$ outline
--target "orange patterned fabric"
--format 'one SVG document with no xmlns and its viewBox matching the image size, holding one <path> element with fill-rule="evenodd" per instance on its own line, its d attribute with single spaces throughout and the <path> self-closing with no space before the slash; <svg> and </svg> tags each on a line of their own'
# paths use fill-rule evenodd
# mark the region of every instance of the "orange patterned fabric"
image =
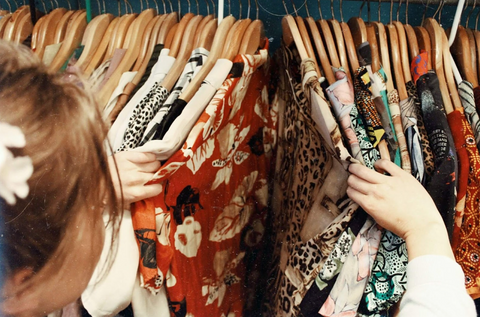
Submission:
<svg viewBox="0 0 480 317">
<path fill-rule="evenodd" d="M 459 242 L 458 247 L 454 250 L 457 262 L 461 265 L 465 275 L 465 285 L 469 294 L 474 298 L 480 298 L 480 274 L 479 270 L 480 246 L 480 234 L 479 227 L 480 215 L 479 211 L 480 205 L 480 155 L 475 142 L 473 131 L 462 111 L 453 111 L 458 118 L 454 121 L 463 128 L 465 139 L 465 144 L 469 162 L 468 177 L 466 191 L 465 211 L 461 220 L 461 227 L 459 231 Z M 455 226 L 459 225 L 456 220 Z"/>
<path fill-rule="evenodd" d="M 163 184 L 163 190 L 160 195 L 135 204 L 133 210 L 134 226 L 136 234 L 154 229 L 155 235 L 153 249 L 156 254 L 156 266 L 141 267 L 143 285 L 155 293 L 160 287 L 166 287 L 172 316 L 226 316 L 232 313 L 241 317 L 246 299 L 255 292 L 247 287 L 257 274 L 248 270 L 255 261 L 254 252 L 264 244 L 262 240 L 266 224 L 269 172 L 276 141 L 276 110 L 271 107 L 268 100 L 267 49 L 254 56 L 236 56 L 231 73 L 205 110 L 190 133 L 182 149 L 173 155 L 160 169 L 152 182 Z M 139 239 L 140 251 L 148 247 Z M 149 255 L 142 252 L 142 262 Z M 249 272 L 247 284 L 245 272 Z"/>
<path fill-rule="evenodd" d="M 465 130 L 462 125 L 461 118 L 462 114 L 459 109 L 447 114 L 447 119 L 449 124 L 454 142 L 458 160 L 458 171 L 457 196 L 456 200 L 454 224 L 452 234 L 452 248 L 454 249 L 458 248 L 460 236 L 460 230 L 464 213 L 466 199 L 468 176 L 470 166 L 465 141 Z"/>
<path fill-rule="evenodd" d="M 420 54 L 416 57 L 414 59 L 411 64 L 411 72 L 413 76 L 414 82 L 415 84 L 420 77 L 428 72 L 428 52 L 424 50 L 422 50 Z"/>
</svg>

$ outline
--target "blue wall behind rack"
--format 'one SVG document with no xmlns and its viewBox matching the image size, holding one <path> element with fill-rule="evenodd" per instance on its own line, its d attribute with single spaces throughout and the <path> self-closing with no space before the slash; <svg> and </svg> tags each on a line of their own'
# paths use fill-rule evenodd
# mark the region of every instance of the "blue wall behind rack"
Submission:
<svg viewBox="0 0 480 317">
<path fill-rule="evenodd" d="M 281 20 L 285 13 L 284 3 L 280 0 L 258 0 L 258 18 L 264 22 L 266 34 L 270 41 L 272 51 L 279 46 L 281 37 Z M 324 19 L 332 19 L 332 5 L 333 7 L 333 15 L 337 20 L 341 20 L 340 1 L 320 0 L 285 0 L 289 14 L 295 15 L 295 10 L 292 4 L 293 2 L 299 16 L 307 16 L 307 7 L 310 15 L 316 19 L 320 19 L 319 2 Z M 92 14 L 93 16 L 106 12 L 116 15 L 120 15 L 126 12 L 141 12 L 142 8 L 157 8 L 154 0 L 143 1 L 137 0 L 121 1 L 109 0 L 91 0 Z M 206 14 L 214 9 L 211 1 L 215 1 L 215 11 L 218 11 L 218 0 L 157 0 L 159 13 L 164 13 L 164 6 L 170 13 L 170 1 L 174 10 L 183 14 L 187 12 Z M 255 0 L 225 0 L 225 15 L 231 14 L 238 18 L 246 18 L 249 14 L 250 19 L 255 19 L 257 11 Z M 438 7 L 438 1 L 430 1 L 429 5 L 409 3 L 408 22 L 413 26 L 420 25 L 425 11 L 427 17 L 432 17 Z M 37 9 L 43 12 L 48 12 L 57 7 L 62 7 L 76 9 L 85 7 L 85 0 L 35 0 Z M 368 22 L 368 0 L 360 13 L 361 1 L 350 1 L 344 0 L 342 7 L 344 21 L 348 21 L 351 17 L 360 16 Z M 441 16 L 441 23 L 446 29 L 451 26 L 455 12 L 456 6 L 444 5 Z M 380 21 L 386 24 L 390 21 L 390 1 L 380 1 Z M 13 12 L 17 7 L 23 4 L 28 4 L 28 0 L 0 0 L 0 8 L 5 9 L 11 8 Z M 398 2 L 393 3 L 393 19 L 397 20 L 397 10 L 399 14 L 399 20 L 405 23 L 406 4 L 404 0 L 398 11 Z M 378 20 L 378 13 L 379 1 L 372 0 L 370 6 L 370 18 L 373 22 Z M 480 11 L 480 5 L 471 13 L 469 27 L 474 28 L 477 15 Z M 465 12 L 462 19 L 462 25 L 465 25 L 466 17 L 473 7 L 469 7 Z"/>
</svg>

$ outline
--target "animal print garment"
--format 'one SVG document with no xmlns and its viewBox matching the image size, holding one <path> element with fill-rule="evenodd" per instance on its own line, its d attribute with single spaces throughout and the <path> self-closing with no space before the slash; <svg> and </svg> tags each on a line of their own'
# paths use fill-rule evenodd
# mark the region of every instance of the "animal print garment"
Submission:
<svg viewBox="0 0 480 317">
<path fill-rule="evenodd" d="M 149 123 L 154 117 L 158 110 L 168 97 L 169 91 L 158 83 L 155 83 L 151 90 L 149 92 L 135 108 L 133 113 L 129 120 L 127 129 L 125 133 L 123 142 L 118 151 L 124 151 L 130 149 L 136 148 L 140 143 L 144 133 Z"/>
<path fill-rule="evenodd" d="M 335 153 L 326 144 L 312 118 L 311 105 L 307 100 L 302 88 L 296 51 L 283 47 L 276 54 L 281 79 L 277 93 L 285 102 L 285 112 L 283 116 L 283 129 L 279 133 L 279 148 L 283 148 L 276 154 L 283 156 L 277 158 L 275 193 L 281 197 L 272 198 L 282 200 L 278 210 L 273 210 L 273 217 L 275 232 L 275 246 L 271 260 L 272 266 L 266 292 L 271 295 L 265 309 L 265 316 L 296 316 L 300 314 L 299 306 L 333 248 L 338 238 L 347 226 L 358 206 L 343 195 L 340 199 L 332 198 L 326 189 L 333 188 L 338 195 L 338 186 L 329 186 L 338 177 L 346 179 L 347 174 Z M 324 229 L 313 232 L 304 229 L 311 223 L 320 225 L 322 218 L 328 215 L 330 210 L 337 216 L 332 221 L 324 224 Z"/>
<path fill-rule="evenodd" d="M 425 128 L 421 103 L 417 91 L 417 89 L 413 81 L 406 82 L 407 93 L 409 97 L 413 99 L 416 111 L 417 125 L 418 129 L 421 139 L 421 146 L 423 155 L 425 175 L 424 181 L 421 184 L 425 184 L 432 175 L 434 170 L 434 158 L 432 150 L 430 144 L 427 132 Z"/>
</svg>

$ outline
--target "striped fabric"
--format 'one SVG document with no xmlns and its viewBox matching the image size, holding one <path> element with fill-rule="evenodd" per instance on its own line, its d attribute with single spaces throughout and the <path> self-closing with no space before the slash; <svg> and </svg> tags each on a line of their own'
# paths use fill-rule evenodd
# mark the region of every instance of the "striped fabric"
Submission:
<svg viewBox="0 0 480 317">
<path fill-rule="evenodd" d="M 466 81 L 462 81 L 459 85 L 458 89 L 461 100 L 464 108 L 464 112 L 468 122 L 471 126 L 474 134 L 476 143 L 478 148 L 480 149 L 480 119 L 475 106 L 475 102 L 473 85 Z"/>
</svg>

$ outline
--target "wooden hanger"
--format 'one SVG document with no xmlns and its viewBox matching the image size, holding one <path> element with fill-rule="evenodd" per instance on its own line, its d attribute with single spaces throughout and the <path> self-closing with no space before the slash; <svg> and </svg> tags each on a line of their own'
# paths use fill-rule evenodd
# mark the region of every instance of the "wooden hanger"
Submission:
<svg viewBox="0 0 480 317">
<path fill-rule="evenodd" d="M 305 19 L 306 21 L 313 39 L 313 43 L 315 46 L 316 51 L 320 61 L 324 75 L 327 81 L 330 85 L 334 83 L 336 79 L 332 69 L 332 66 L 327 53 L 321 36 L 318 29 L 316 22 L 313 18 L 309 16 Z"/>
<path fill-rule="evenodd" d="M 162 26 L 168 15 L 166 14 L 161 14 L 163 15 L 158 15 L 157 21 L 152 32 L 150 40 L 151 50 L 152 53 L 156 44 L 158 44 L 158 40 Z M 150 52 L 150 47 L 149 50 Z"/>
<path fill-rule="evenodd" d="M 344 69 L 346 74 L 349 81 L 352 82 L 351 74 L 350 73 L 347 55 L 343 33 L 339 22 L 333 18 L 329 20 L 328 21 L 330 27 L 333 32 L 335 38 L 336 46 L 338 54 L 340 64 L 343 68 Z"/>
<path fill-rule="evenodd" d="M 477 75 L 478 75 L 477 79 L 480 79 L 480 33 L 479 31 L 475 29 L 473 33 L 475 38 L 475 42 L 476 46 L 475 51 L 477 54 Z M 480 11 L 479 12 L 480 14 Z"/>
<path fill-rule="evenodd" d="M 129 46 L 125 45 L 121 47 L 126 49 L 126 53 L 117 68 L 109 79 L 101 89 L 98 95 L 99 104 L 102 109 L 107 103 L 113 91 L 117 86 L 121 76 L 124 72 L 129 71 L 134 64 L 138 56 L 142 38 L 137 34 L 143 34 L 147 25 L 156 15 L 156 11 L 153 9 L 146 9 L 138 15 L 138 16 L 128 29 L 128 33 L 125 42 Z M 131 37 L 131 41 L 127 40 Z"/>
<path fill-rule="evenodd" d="M 213 20 L 213 14 L 211 14 L 206 16 L 200 21 L 200 22 L 196 30 L 195 29 L 194 43 L 194 47 L 197 48 L 198 48 L 197 44 L 205 26 L 206 26 L 209 21 Z"/>
<path fill-rule="evenodd" d="M 13 13 L 13 14 L 7 23 L 4 30 L 3 39 L 10 41 L 13 41 L 15 36 L 15 31 L 23 17 L 28 14 L 30 10 L 29 6 L 25 5 L 20 7 Z"/>
<path fill-rule="evenodd" d="M 57 8 L 44 17 L 44 20 L 40 28 L 36 45 L 36 53 L 42 60 L 45 49 L 45 47 L 51 44 L 54 44 L 54 42 L 57 26 L 65 13 L 68 11 L 64 8 Z"/>
<path fill-rule="evenodd" d="M 412 81 L 412 75 L 411 77 L 410 67 L 409 54 L 405 28 L 403 24 L 398 21 L 394 21 L 393 24 L 396 28 L 398 37 L 399 49 L 403 76 L 405 83 Z"/>
<path fill-rule="evenodd" d="M 367 23 L 366 25 L 367 35 L 367 39 L 370 45 L 372 55 L 372 59 L 371 66 L 373 72 L 377 72 L 380 68 L 382 63 L 380 59 L 381 57 L 381 51 L 384 46 L 381 34 L 377 38 L 376 32 L 377 34 L 376 28 L 379 28 L 384 31 L 383 24 L 379 23 Z"/>
<path fill-rule="evenodd" d="M 32 34 L 33 28 L 33 26 L 30 12 L 23 16 L 16 29 L 13 41 L 16 43 L 20 44 L 27 39 L 28 36 Z"/>
<path fill-rule="evenodd" d="M 158 34 L 157 44 L 165 44 L 166 38 L 168 33 L 172 28 L 173 26 L 177 24 L 178 20 L 178 13 L 174 12 L 167 15 L 163 23 L 162 24 L 159 35 Z"/>
<path fill-rule="evenodd" d="M 4 31 L 6 27 L 7 23 L 8 23 L 12 16 L 12 13 L 10 13 L 6 15 L 1 19 L 0 20 L 0 38 L 3 38 Z"/>
<path fill-rule="evenodd" d="M 376 32 L 377 37 L 379 44 L 379 54 L 381 59 L 382 67 L 387 79 L 386 82 L 386 88 L 387 92 L 392 92 L 395 88 L 393 82 L 393 78 L 391 69 L 390 58 L 390 54 L 386 30 L 386 26 L 379 22 L 373 22 Z"/>
<path fill-rule="evenodd" d="M 209 55 L 205 63 L 195 77 L 193 77 L 189 85 L 184 89 L 179 97 L 181 99 L 188 103 L 192 98 L 195 94 L 199 88 L 202 82 L 206 77 L 215 64 L 217 60 L 221 55 L 223 51 L 224 43 L 226 42 L 229 31 L 235 22 L 235 18 L 232 16 L 226 16 L 221 22 L 217 29 L 212 45 Z"/>
<path fill-rule="evenodd" d="M 400 54 L 399 40 L 396 26 L 392 23 L 387 25 L 386 29 L 388 33 L 388 38 L 390 46 L 390 54 L 391 66 L 393 67 L 396 86 L 400 100 L 404 100 L 408 98 L 407 90 L 406 89 Z M 400 129 L 403 131 L 403 128 Z"/>
<path fill-rule="evenodd" d="M 251 22 L 251 20 L 247 18 L 248 19 L 244 19 L 236 21 L 232 27 L 231 27 L 227 36 L 227 39 L 238 39 L 236 40 L 229 40 L 226 44 L 222 53 L 221 58 L 227 59 L 233 61 L 235 57 L 238 53 L 242 38 L 247 28 Z"/>
<path fill-rule="evenodd" d="M 11 13 L 10 11 L 6 10 L 0 10 L 0 16 L 4 16 Z"/>
<path fill-rule="evenodd" d="M 264 26 L 262 20 L 257 19 L 252 21 L 246 30 L 242 39 L 239 49 L 239 54 L 245 54 L 252 55 L 256 53 L 258 49 L 264 47 L 266 38 L 265 37 L 265 33 Z"/>
<path fill-rule="evenodd" d="M 316 59 L 315 54 L 309 35 L 303 19 L 302 17 L 298 16 L 295 19 L 302 40 L 305 48 L 307 52 L 308 57 L 313 60 L 318 76 L 321 77 L 320 67 L 319 69 L 318 64 L 318 63 Z"/>
<path fill-rule="evenodd" d="M 421 26 L 417 26 L 419 27 L 414 27 L 414 31 L 417 39 L 418 41 L 418 45 L 420 50 L 423 50 L 428 52 L 429 57 L 427 60 L 427 66 L 428 70 L 429 70 L 433 69 L 432 60 L 432 53 L 431 55 L 432 47 L 432 43 L 430 39 L 430 35 L 426 28 Z"/>
<path fill-rule="evenodd" d="M 138 85 L 142 78 L 147 68 L 149 62 L 153 53 L 154 49 L 157 44 L 158 38 L 162 24 L 167 16 L 168 15 L 164 14 L 153 18 L 157 20 L 153 30 L 150 38 L 148 50 L 146 55 L 135 76 L 131 81 L 134 85 Z"/>
<path fill-rule="evenodd" d="M 88 65 L 98 49 L 103 37 L 109 26 L 114 17 L 113 15 L 108 13 L 97 16 L 88 24 L 83 37 L 82 44 L 84 48 L 82 53 L 75 65 L 79 70 L 83 71 Z"/>
<path fill-rule="evenodd" d="M 217 19 L 211 19 L 205 26 L 202 31 L 202 32 L 198 38 L 195 46 L 198 47 L 202 47 L 210 51 L 217 30 L 217 26 L 218 24 Z"/>
<path fill-rule="evenodd" d="M 436 73 L 438 78 L 439 82 L 440 89 L 445 110 L 447 114 L 451 113 L 454 110 L 451 98 L 450 99 L 449 89 L 447 85 L 443 63 L 444 62 L 443 55 L 443 40 L 441 32 L 436 26 L 438 26 L 437 21 L 432 18 L 427 18 L 424 22 L 424 26 L 428 33 L 431 40 L 432 50 L 428 52 L 431 57 L 432 66 Z"/>
<path fill-rule="evenodd" d="M 357 49 L 359 45 L 367 41 L 367 31 L 365 23 L 360 17 L 352 17 L 347 23 L 349 27 L 353 39 L 355 44 L 355 46 Z"/>
<path fill-rule="evenodd" d="M 175 57 L 178 55 L 183 38 L 183 35 L 186 28 L 189 23 L 189 22 L 195 15 L 192 13 L 186 13 L 182 18 L 179 23 L 172 41 L 172 43 L 168 48 L 170 49 L 169 56 Z M 193 41 L 193 38 L 194 34 L 193 34 L 192 39 Z M 194 30 L 193 33 L 195 33 Z"/>
<path fill-rule="evenodd" d="M 42 24 L 44 20 L 45 16 L 43 16 L 37 20 L 33 28 L 32 33 L 31 44 L 31 48 L 34 53 L 36 53 L 36 49 L 37 45 L 39 32 Z M 0 39 L 2 35 L 2 33 L 1 32 L 0 35 Z"/>
<path fill-rule="evenodd" d="M 94 54 L 90 60 L 87 65 L 83 70 L 83 74 L 88 78 L 92 73 L 101 63 L 105 56 L 106 52 L 114 31 L 120 19 L 119 17 L 115 17 L 109 24 Z"/>
<path fill-rule="evenodd" d="M 53 60 L 49 67 L 50 70 L 57 73 L 81 42 L 84 33 L 87 25 L 86 16 L 86 12 L 82 12 L 68 28 L 65 38 L 60 49 Z"/>
<path fill-rule="evenodd" d="M 451 46 L 450 50 L 458 66 L 463 78 L 470 82 L 474 87 L 478 87 L 478 79 L 475 73 L 472 61 L 472 54 L 470 44 L 470 40 L 466 30 L 463 26 L 459 25 L 454 41 Z M 474 50 L 473 55 L 477 55 Z"/>
<path fill-rule="evenodd" d="M 63 41 L 67 27 L 71 20 L 73 20 L 77 13 L 77 11 L 71 10 L 69 10 L 63 15 L 57 25 L 55 32 L 53 44 L 57 44 Z M 78 14 L 80 14 L 80 11 L 78 11 Z"/>
<path fill-rule="evenodd" d="M 149 45 L 150 47 L 151 37 L 153 32 L 156 24 L 161 16 L 155 16 L 148 24 L 145 29 L 145 31 L 142 36 L 140 51 L 138 55 L 137 59 L 132 69 L 132 71 L 138 71 L 140 68 L 143 62 L 147 56 Z"/>
<path fill-rule="evenodd" d="M 196 29 L 203 18 L 203 16 L 197 15 L 188 19 L 187 23 L 183 29 L 182 33 L 178 33 L 181 29 L 180 25 L 177 31 L 176 36 L 182 39 L 180 47 L 178 49 L 178 54 L 176 54 L 176 59 L 174 63 L 171 68 L 162 82 L 162 87 L 166 88 L 170 92 L 179 78 L 188 61 L 193 49 L 194 39 Z M 181 26 L 182 22 L 181 20 L 180 24 Z"/>
<path fill-rule="evenodd" d="M 477 58 L 476 45 L 474 32 L 473 30 L 469 28 L 465 28 L 467 35 L 469 39 L 469 43 L 472 65 L 472 71 L 478 83 L 477 62 L 478 64 Z"/>
<path fill-rule="evenodd" d="M 126 14 L 120 17 L 111 36 L 108 47 L 103 59 L 100 64 L 111 58 L 116 48 L 121 48 L 126 40 L 128 31 L 129 31 L 130 27 L 138 16 L 135 12 L 130 14 Z M 139 36 L 136 33 L 135 36 Z"/>
<path fill-rule="evenodd" d="M 294 18 L 290 15 L 287 15 L 282 18 L 282 38 L 286 46 L 291 46 L 293 42 L 295 44 L 301 60 L 307 59 L 308 55 L 306 49 L 302 40 L 296 23 Z"/>
<path fill-rule="evenodd" d="M 339 59 L 334 39 L 327 21 L 323 19 L 319 19 L 321 20 L 317 20 L 317 23 L 318 29 L 321 35 L 324 40 L 328 55 L 332 66 L 338 68 L 341 66 L 340 59 Z"/>
<path fill-rule="evenodd" d="M 344 37 L 345 44 L 349 63 L 350 63 L 351 71 L 353 74 L 359 67 L 359 63 L 356 49 L 355 45 L 349 26 L 346 22 L 341 22 L 340 25 L 341 26 Z"/>
<path fill-rule="evenodd" d="M 177 30 L 178 28 L 179 23 L 175 23 L 171 28 L 168 33 L 165 40 L 164 47 L 164 48 L 169 49 L 170 49 L 171 46 Z"/>
<path fill-rule="evenodd" d="M 404 27 L 407 38 L 410 60 L 411 62 L 420 53 L 417 38 L 414 30 L 412 26 L 408 24 L 405 24 Z"/>
<path fill-rule="evenodd" d="M 451 64 L 451 56 L 448 39 L 444 30 L 437 23 L 436 27 L 438 28 L 442 37 L 443 60 L 443 64 L 445 73 L 445 79 L 447 83 L 448 89 L 450 96 L 454 109 L 463 109 L 463 107 L 459 95 Z"/>
</svg>

